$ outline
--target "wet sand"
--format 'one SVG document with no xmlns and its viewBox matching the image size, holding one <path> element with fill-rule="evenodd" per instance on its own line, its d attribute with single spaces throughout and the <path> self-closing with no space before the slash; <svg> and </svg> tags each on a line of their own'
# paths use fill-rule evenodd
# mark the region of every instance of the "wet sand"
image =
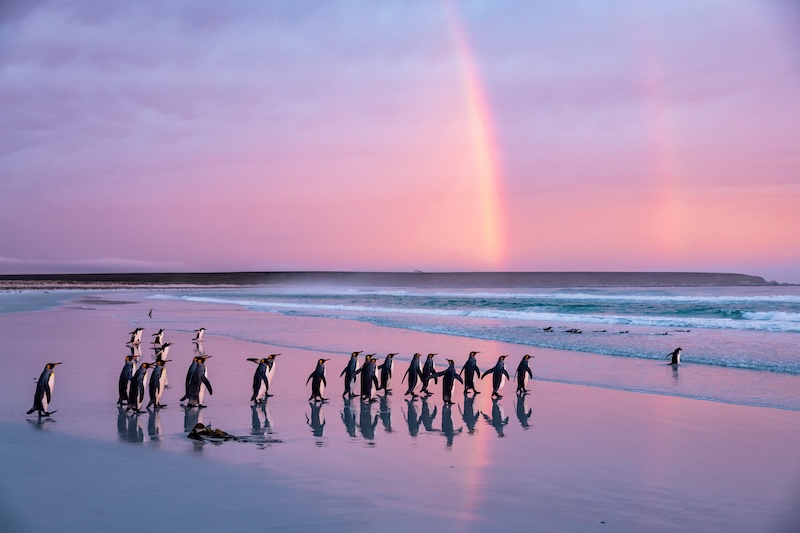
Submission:
<svg viewBox="0 0 800 533">
<path fill-rule="evenodd" d="M 96 292 L 54 310 L 0 315 L 0 515 L 13 531 L 38 531 L 56 524 L 65 532 L 89 528 L 133 531 L 154 523 L 155 530 L 238 531 L 283 530 L 596 531 L 797 531 L 800 520 L 800 413 L 537 381 L 530 382 L 531 394 L 519 399 L 510 383 L 498 403 L 489 399 L 489 377 L 479 386 L 484 392 L 470 403 L 456 386 L 457 404 L 449 408 L 442 403 L 441 386 L 427 401 L 403 399 L 404 387 L 397 382 L 389 398 L 369 404 L 343 401 L 340 374 L 350 351 L 399 352 L 395 380 L 400 380 L 412 352 L 436 352 L 461 364 L 470 350 L 480 350 L 480 367 L 487 370 L 501 353 L 508 353 L 511 374 L 523 352 L 557 361 L 558 352 L 499 343 L 385 328 L 357 322 L 272 315 L 223 306 L 148 300 L 145 292 Z M 150 361 L 149 336 L 163 326 L 172 345 L 164 410 L 133 415 L 117 410 L 117 381 L 126 353 L 127 333 L 138 325 L 145 327 L 141 361 Z M 214 393 L 203 410 L 181 408 L 182 381 L 196 349 L 191 340 L 193 328 L 207 327 L 202 351 L 213 356 L 208 363 Z M 249 402 L 254 365 L 245 359 L 280 352 L 270 402 L 254 410 Z M 51 408 L 59 411 L 46 421 L 25 413 L 31 404 L 35 382 L 45 363 L 61 361 Z M 319 357 L 329 358 L 327 403 L 313 406 L 305 381 Z M 245 438 L 249 442 L 195 443 L 185 436 L 197 420 Z"/>
</svg>

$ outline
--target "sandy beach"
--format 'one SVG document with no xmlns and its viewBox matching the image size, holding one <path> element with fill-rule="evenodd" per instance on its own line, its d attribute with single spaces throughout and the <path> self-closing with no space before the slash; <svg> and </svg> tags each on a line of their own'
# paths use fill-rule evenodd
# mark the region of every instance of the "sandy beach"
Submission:
<svg viewBox="0 0 800 533">
<path fill-rule="evenodd" d="M 488 378 L 479 386 L 485 393 L 465 402 L 458 384 L 456 406 L 443 405 L 440 385 L 428 400 L 408 400 L 399 381 L 411 354 L 432 352 L 455 359 L 459 368 L 470 350 L 480 350 L 482 369 L 491 366 L 499 354 L 509 354 L 511 372 L 524 352 L 543 360 L 558 361 L 559 351 L 384 327 L 353 321 L 259 313 L 236 307 L 149 299 L 146 291 L 94 291 L 51 310 L 0 314 L 0 514 L 6 531 L 40 531 L 57 523 L 60 530 L 178 530 L 443 531 L 797 531 L 800 521 L 800 412 L 546 382 L 533 379 L 530 395 L 518 399 L 511 384 L 497 403 L 489 398 Z M 153 360 L 148 336 L 163 327 L 172 345 L 164 410 L 133 415 L 118 411 L 116 388 L 130 330 L 145 327 L 141 361 Z M 371 404 L 342 400 L 340 373 L 353 349 L 378 353 L 399 352 L 393 395 Z M 191 341 L 193 329 L 207 327 L 202 351 L 209 355 L 209 378 L 215 389 L 204 410 L 181 408 L 182 381 L 196 349 Z M 272 396 L 262 410 L 249 403 L 254 365 L 245 359 L 280 352 Z M 36 380 L 45 363 L 61 361 L 51 406 L 59 411 L 46 421 L 24 413 L 30 407 Z M 309 404 L 310 387 L 304 385 L 318 358 L 329 358 L 327 404 Z M 198 443 L 185 438 L 189 428 L 199 421 L 243 438 L 246 442 Z"/>
</svg>

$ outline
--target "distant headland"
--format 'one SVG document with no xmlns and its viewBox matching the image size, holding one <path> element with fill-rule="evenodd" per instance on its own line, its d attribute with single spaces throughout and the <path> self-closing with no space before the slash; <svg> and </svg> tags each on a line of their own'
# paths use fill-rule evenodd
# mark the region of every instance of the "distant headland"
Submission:
<svg viewBox="0 0 800 533">
<path fill-rule="evenodd" d="M 569 287 L 661 287 L 762 286 L 779 285 L 758 276 L 728 273 L 648 272 L 391 272 L 355 272 L 310 271 L 306 272 L 230 272 L 208 273 L 137 273 L 0 275 L 0 290 L 39 289 L 121 288 L 183 286 L 250 286 L 254 285 L 275 286 L 310 285 L 315 286 L 444 288 L 546 288 Z"/>
</svg>

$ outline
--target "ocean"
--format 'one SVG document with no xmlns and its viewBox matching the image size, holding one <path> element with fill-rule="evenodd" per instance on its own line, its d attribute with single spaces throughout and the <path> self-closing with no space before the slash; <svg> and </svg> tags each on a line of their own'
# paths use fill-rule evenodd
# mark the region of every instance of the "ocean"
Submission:
<svg viewBox="0 0 800 533">
<path fill-rule="evenodd" d="M 290 316 L 321 317 L 368 322 L 380 326 L 510 343 L 507 365 L 511 374 L 524 353 L 536 353 L 533 363 L 534 379 L 800 411 L 800 287 L 774 285 L 761 287 L 611 287 L 524 289 L 461 288 L 457 289 L 304 286 L 216 288 L 162 290 L 150 296 L 153 300 L 179 300 L 206 305 L 225 305 Z M 271 343 L 268 330 L 256 335 L 250 327 L 227 332 L 232 337 L 254 342 Z M 683 350 L 681 367 L 668 366 L 667 355 L 679 346 Z M 480 353 L 481 368 L 490 368 L 500 354 Z M 460 367 L 468 354 L 441 354 L 455 359 Z M 325 351 L 310 338 L 307 348 Z M 411 353 L 397 355 L 396 361 L 410 360 Z"/>
</svg>

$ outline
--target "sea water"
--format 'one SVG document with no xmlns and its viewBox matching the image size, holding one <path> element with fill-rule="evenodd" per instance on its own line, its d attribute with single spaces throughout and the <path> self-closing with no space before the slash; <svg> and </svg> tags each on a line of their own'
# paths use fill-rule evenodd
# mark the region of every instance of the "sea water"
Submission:
<svg viewBox="0 0 800 533">
<path fill-rule="evenodd" d="M 175 299 L 202 304 L 223 304 L 290 316 L 321 317 L 361 321 L 381 326 L 510 343 L 507 366 L 512 374 L 520 357 L 538 347 L 559 351 L 540 351 L 532 362 L 536 379 L 712 400 L 739 404 L 800 410 L 800 286 L 738 287 L 603 288 L 535 289 L 426 289 L 314 287 L 258 287 L 243 288 L 185 289 L 163 292 L 150 297 L 156 299 Z M 668 354 L 678 347 L 683 349 L 681 366 L 668 366 Z M 481 368 L 490 368 L 500 354 L 480 354 Z M 268 342 L 245 330 L 229 334 L 254 342 Z M 467 354 L 445 354 L 461 363 Z M 410 359 L 411 353 L 396 356 L 398 362 Z"/>
</svg>

